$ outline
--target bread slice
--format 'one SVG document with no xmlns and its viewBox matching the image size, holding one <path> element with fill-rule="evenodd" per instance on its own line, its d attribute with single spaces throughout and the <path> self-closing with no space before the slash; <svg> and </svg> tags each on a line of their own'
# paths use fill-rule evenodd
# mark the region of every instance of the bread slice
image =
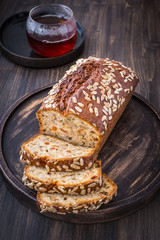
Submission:
<svg viewBox="0 0 160 240">
<path fill-rule="evenodd" d="M 38 192 L 37 195 L 37 203 L 42 212 L 49 212 L 63 214 L 69 213 L 73 213 L 77 214 L 77 213 L 85 211 L 86 212 L 92 210 L 97 210 L 103 204 L 105 204 L 112 200 L 113 197 L 116 196 L 117 190 L 117 185 L 112 181 L 104 174 L 102 175 L 103 181 L 103 183 L 101 188 L 94 193 L 90 193 L 90 194 L 84 196 L 80 195 L 71 196 L 66 194 L 62 195 L 63 194 L 52 193 L 54 194 Z"/>
<path fill-rule="evenodd" d="M 79 59 L 69 70 L 59 82 L 53 86 L 48 95 L 44 100 L 40 108 L 37 113 L 37 117 L 39 121 L 40 131 L 43 134 L 49 134 L 74 144 L 94 148 L 100 150 L 113 129 L 124 110 L 130 100 L 138 82 L 138 78 L 134 72 L 129 68 L 118 62 L 113 60 L 91 57 L 87 59 Z"/>
<path fill-rule="evenodd" d="M 38 166 L 45 166 L 48 172 L 51 171 L 75 171 L 85 169 L 92 167 L 93 163 L 97 156 L 95 149 L 81 146 L 76 146 L 64 141 L 52 136 L 39 134 L 34 137 L 30 139 L 26 142 L 22 144 L 20 154 L 20 159 L 23 160 L 27 161 L 28 164 L 32 164 Z"/>
<path fill-rule="evenodd" d="M 79 194 L 84 195 L 92 192 L 99 189 L 99 188 L 102 184 L 102 176 L 101 163 L 100 161 L 96 161 L 91 169 L 84 170 L 72 172 L 55 172 L 47 173 L 46 169 L 42 167 L 37 167 L 33 165 L 26 166 L 22 180 L 26 186 L 27 185 L 30 188 L 37 190 L 35 191 L 39 191 L 46 192 L 47 191 L 51 193 L 55 192 L 64 194 L 68 194 L 72 195 Z"/>
</svg>

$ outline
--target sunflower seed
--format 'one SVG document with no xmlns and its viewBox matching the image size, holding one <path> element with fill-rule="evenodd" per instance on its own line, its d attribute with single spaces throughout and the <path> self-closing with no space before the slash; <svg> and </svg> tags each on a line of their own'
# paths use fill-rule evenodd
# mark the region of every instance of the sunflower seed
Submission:
<svg viewBox="0 0 160 240">
<path fill-rule="evenodd" d="M 93 110 L 90 106 L 89 111 L 91 113 L 93 113 Z"/>
<path fill-rule="evenodd" d="M 79 112 L 82 112 L 82 109 L 80 107 L 76 106 L 75 105 L 75 109 Z"/>
<path fill-rule="evenodd" d="M 70 168 L 66 165 L 63 165 L 62 168 L 66 170 L 66 169 Z"/>
<path fill-rule="evenodd" d="M 84 161 L 83 158 L 80 158 L 80 166 L 83 166 L 84 165 Z"/>
<path fill-rule="evenodd" d="M 77 103 L 80 107 L 84 107 L 84 104 L 79 102 Z"/>
<path fill-rule="evenodd" d="M 99 108 L 95 107 L 94 110 L 95 115 L 98 116 L 99 116 L 98 109 Z"/>
<path fill-rule="evenodd" d="M 96 186 L 96 183 L 92 183 L 87 186 L 92 188 Z"/>
<path fill-rule="evenodd" d="M 57 166 L 55 167 L 59 170 L 57 171 L 62 171 L 62 170 L 61 166 Z"/>
<path fill-rule="evenodd" d="M 48 174 L 50 171 L 50 167 L 49 169 L 48 165 L 45 165 L 45 167 L 47 171 Z"/>
<path fill-rule="evenodd" d="M 82 190 L 81 191 L 81 195 L 85 195 L 86 194 L 86 190 L 84 189 Z"/>
<path fill-rule="evenodd" d="M 43 187 L 39 187 L 38 190 L 42 192 L 46 192 L 47 190 L 47 189 Z"/>
<path fill-rule="evenodd" d="M 74 187 L 71 191 L 71 193 L 76 192 L 78 190 L 78 186 Z"/>
<path fill-rule="evenodd" d="M 76 97 L 72 97 L 73 102 L 76 103 L 77 103 L 77 98 Z"/>
<path fill-rule="evenodd" d="M 73 210 L 73 213 L 78 214 L 78 210 Z"/>
<path fill-rule="evenodd" d="M 71 164 L 70 167 L 74 169 L 79 170 L 80 168 L 81 167 L 75 164 Z"/>
<path fill-rule="evenodd" d="M 91 168 L 93 163 L 91 161 L 88 165 L 88 168 Z"/>
</svg>

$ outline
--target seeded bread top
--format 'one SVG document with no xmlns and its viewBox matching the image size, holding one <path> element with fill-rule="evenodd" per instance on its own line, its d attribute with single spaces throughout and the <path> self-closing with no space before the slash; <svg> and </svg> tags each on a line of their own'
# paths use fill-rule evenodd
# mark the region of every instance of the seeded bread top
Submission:
<svg viewBox="0 0 160 240">
<path fill-rule="evenodd" d="M 53 109 L 59 111 L 63 114 L 73 113 L 79 116 L 79 117 L 96 126 L 103 135 L 107 129 L 107 125 L 112 119 L 115 113 L 125 101 L 131 92 L 133 92 L 138 82 L 138 78 L 135 74 L 131 69 L 126 67 L 121 63 L 107 59 L 96 58 L 94 57 L 90 57 L 87 59 L 79 59 L 66 73 L 62 79 L 58 83 L 54 85 L 52 89 L 44 100 L 41 109 Z"/>
</svg>

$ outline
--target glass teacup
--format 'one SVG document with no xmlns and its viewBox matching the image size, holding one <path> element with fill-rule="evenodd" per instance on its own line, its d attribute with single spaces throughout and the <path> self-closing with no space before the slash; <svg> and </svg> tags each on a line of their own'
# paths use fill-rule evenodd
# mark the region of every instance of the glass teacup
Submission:
<svg viewBox="0 0 160 240">
<path fill-rule="evenodd" d="M 34 8 L 30 11 L 27 21 L 26 26 L 27 35 L 29 43 L 34 52 L 35 52 L 42 56 L 49 57 L 54 57 L 66 54 L 72 50 L 76 42 L 77 38 L 77 28 L 75 19 L 74 19 L 72 10 L 68 7 L 64 5 L 58 4 L 52 4 L 48 5 L 41 5 Z"/>
</svg>

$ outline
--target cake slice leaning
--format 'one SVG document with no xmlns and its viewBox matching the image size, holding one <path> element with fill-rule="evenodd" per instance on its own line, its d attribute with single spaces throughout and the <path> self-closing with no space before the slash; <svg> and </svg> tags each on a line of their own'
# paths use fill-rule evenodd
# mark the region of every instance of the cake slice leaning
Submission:
<svg viewBox="0 0 160 240">
<path fill-rule="evenodd" d="M 47 171 L 75 171 L 90 168 L 93 164 L 96 158 L 97 158 L 97 154 L 94 148 L 89 148 L 81 146 L 76 146 L 72 144 L 65 141 L 59 139 L 53 136 L 39 134 L 30 139 L 26 142 L 22 144 L 20 154 L 20 159 L 23 160 L 27 161 L 28 164 L 30 164 L 38 166 L 42 166 L 46 167 Z"/>
<path fill-rule="evenodd" d="M 102 175 L 103 183 L 100 189 L 95 192 L 96 193 L 91 193 L 87 195 L 81 196 L 83 195 L 74 195 L 72 196 L 65 194 L 64 195 L 55 193 L 51 194 L 50 193 L 38 192 L 37 195 L 37 202 L 38 206 L 41 210 L 41 212 L 49 212 L 63 214 L 70 213 L 74 213 L 78 214 L 80 212 L 86 211 L 85 212 L 93 210 L 97 210 L 102 204 L 106 204 L 113 199 L 114 195 L 115 197 L 117 193 L 117 185 L 103 173 Z"/>
<path fill-rule="evenodd" d="M 27 187 L 34 189 L 37 191 L 53 193 L 55 192 L 63 194 L 68 194 L 72 195 L 79 194 L 84 195 L 88 193 L 94 192 L 94 191 L 99 189 L 102 184 L 102 177 L 101 162 L 97 160 L 94 164 L 92 168 L 86 170 L 71 172 L 54 172 L 48 173 L 47 170 L 43 167 L 37 167 L 33 165 L 29 165 L 25 167 L 24 172 L 24 174 L 22 180 Z"/>
</svg>

